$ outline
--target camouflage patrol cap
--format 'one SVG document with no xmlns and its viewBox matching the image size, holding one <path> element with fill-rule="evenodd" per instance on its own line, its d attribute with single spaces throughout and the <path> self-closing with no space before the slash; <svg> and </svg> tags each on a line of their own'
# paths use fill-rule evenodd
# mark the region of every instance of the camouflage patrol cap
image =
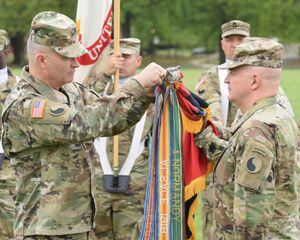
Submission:
<svg viewBox="0 0 300 240">
<path fill-rule="evenodd" d="M 56 52 L 61 55 L 65 57 L 72 58 L 76 58 L 88 52 L 80 43 L 77 38 L 76 30 L 76 26 L 73 20 L 66 16 L 62 14 L 52 11 L 43 11 L 45 12 L 38 13 L 33 19 L 31 23 L 30 34 L 30 40 L 35 43 L 52 48 Z"/>
<path fill-rule="evenodd" d="M 283 46 L 279 43 L 271 39 L 264 38 L 260 37 L 250 37 L 243 39 L 242 43 L 236 46 L 232 60 L 228 62 L 225 68 L 232 69 L 244 65 L 258 66 L 272 68 L 280 68 L 282 64 Z"/>
<path fill-rule="evenodd" d="M 226 37 L 230 35 L 241 35 L 247 37 L 250 35 L 250 24 L 247 23 L 239 20 L 233 20 L 226 23 L 225 23 L 221 26 L 222 34 L 222 38 Z"/>
<path fill-rule="evenodd" d="M 133 54 L 140 54 L 140 45 L 141 41 L 139 39 L 135 38 L 123 38 L 121 39 L 120 40 L 120 50 L 122 54 L 132 55 Z M 112 40 L 110 44 L 111 44 L 111 50 L 113 53 L 114 47 L 114 40 Z"/>
<path fill-rule="evenodd" d="M 4 49 L 4 45 L 5 46 L 9 44 L 9 39 L 6 31 L 2 29 L 0 29 L 0 51 Z"/>
</svg>

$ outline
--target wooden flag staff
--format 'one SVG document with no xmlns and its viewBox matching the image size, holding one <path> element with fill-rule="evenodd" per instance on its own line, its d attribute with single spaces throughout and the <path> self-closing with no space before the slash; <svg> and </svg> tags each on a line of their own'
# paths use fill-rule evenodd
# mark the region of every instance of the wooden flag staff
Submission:
<svg viewBox="0 0 300 240">
<path fill-rule="evenodd" d="M 108 192 L 117 193 L 126 193 L 130 180 L 130 175 L 119 175 L 119 140 L 118 135 L 113 137 L 113 174 L 104 174 L 103 177 L 104 190 Z M 114 13 L 113 11 L 114 17 L 114 52 L 121 54 L 120 47 L 120 0 L 114 0 Z M 117 92 L 119 89 L 119 70 L 118 68 L 114 76 L 114 92 Z"/>
<path fill-rule="evenodd" d="M 120 37 L 120 0 L 114 0 L 114 49 L 115 53 L 120 53 L 120 41 L 119 43 Z M 119 157 L 118 159 L 119 151 L 119 139 L 118 135 L 117 135 L 113 137 L 113 188 L 118 188 L 119 183 L 118 179 L 119 167 Z M 118 68 L 114 76 L 114 92 L 117 92 L 119 89 L 119 68 Z"/>
</svg>

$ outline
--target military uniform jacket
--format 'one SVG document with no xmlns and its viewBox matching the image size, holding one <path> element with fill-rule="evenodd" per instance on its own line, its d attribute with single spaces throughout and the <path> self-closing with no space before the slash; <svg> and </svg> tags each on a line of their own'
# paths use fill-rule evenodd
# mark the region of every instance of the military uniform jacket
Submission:
<svg viewBox="0 0 300 240">
<path fill-rule="evenodd" d="M 89 91 L 82 85 L 75 83 L 66 84 L 57 91 L 51 88 L 32 76 L 24 68 L 22 78 L 12 93 L 8 97 L 5 103 L 2 116 L 3 122 L 3 132 L 2 139 L 4 151 L 11 159 L 17 177 L 16 194 L 16 215 L 14 223 L 14 230 L 16 235 L 53 235 L 70 234 L 91 231 L 95 212 L 93 194 L 95 188 L 94 179 L 94 168 L 92 159 L 95 153 L 91 139 L 101 136 L 109 136 L 118 134 L 133 125 L 142 116 L 148 105 L 153 99 L 143 96 L 143 88 L 138 82 L 133 81 L 123 86 L 119 93 L 112 97 L 98 98 L 97 94 Z"/>
<path fill-rule="evenodd" d="M 0 112 L 2 112 L 4 102 L 7 96 L 12 90 L 16 84 L 18 79 L 17 78 L 15 75 L 14 76 L 9 68 L 8 71 L 8 78 L 6 82 L 0 84 Z M 10 166 L 9 161 L 5 161 L 2 166 L 0 166 L 1 170 L 0 179 L 3 180 L 7 180 L 9 179 L 14 180 L 14 174 L 12 169 Z M 0 120 L 0 132 L 2 129 L 2 120 Z M 8 160 L 7 157 L 6 160 Z"/>
<path fill-rule="evenodd" d="M 276 97 L 270 97 L 259 101 L 247 112 L 243 116 L 231 129 L 232 136 L 216 165 L 213 174 L 213 184 L 209 186 L 214 190 L 214 203 L 215 239 L 299 239 L 300 233 L 295 227 L 298 211 L 298 203 L 296 182 L 297 180 L 296 147 L 299 140 L 297 134 L 297 127 L 295 122 L 283 107 L 276 103 Z"/>
<path fill-rule="evenodd" d="M 6 82 L 2 83 L 0 83 L 0 111 L 2 112 L 3 107 L 4 103 L 5 100 L 7 96 L 12 90 L 17 82 L 17 77 L 14 75 L 12 73 L 10 69 L 8 69 L 8 78 Z M 1 125 L 0 127 L 1 129 Z"/>
<path fill-rule="evenodd" d="M 217 126 L 226 126 L 230 127 L 234 120 L 236 114 L 237 108 L 235 104 L 231 102 L 229 102 L 227 121 L 228 122 L 224 123 L 221 104 L 221 97 L 220 82 L 218 72 L 218 66 L 213 66 L 206 72 L 200 77 L 199 83 L 196 90 L 200 96 L 208 102 L 210 106 L 212 119 Z"/>
</svg>

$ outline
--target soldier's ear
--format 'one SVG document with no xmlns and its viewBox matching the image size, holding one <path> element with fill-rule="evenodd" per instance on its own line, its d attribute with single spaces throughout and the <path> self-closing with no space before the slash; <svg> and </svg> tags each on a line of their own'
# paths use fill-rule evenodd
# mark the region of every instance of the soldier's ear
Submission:
<svg viewBox="0 0 300 240">
<path fill-rule="evenodd" d="M 136 61 L 136 66 L 139 67 L 140 67 L 142 63 L 142 58 L 143 60 L 142 56 L 137 56 Z"/>
<path fill-rule="evenodd" d="M 6 56 L 7 57 L 9 53 L 9 49 L 6 45 L 4 48 L 4 53 Z"/>
<path fill-rule="evenodd" d="M 259 88 L 260 87 L 262 82 L 262 78 L 260 74 L 256 73 L 255 72 L 252 76 L 250 85 L 251 89 L 251 90 L 255 90 Z"/>
<path fill-rule="evenodd" d="M 36 62 L 38 65 L 39 66 L 42 68 L 46 68 L 46 61 L 47 55 L 42 53 L 37 53 L 35 56 Z"/>
</svg>

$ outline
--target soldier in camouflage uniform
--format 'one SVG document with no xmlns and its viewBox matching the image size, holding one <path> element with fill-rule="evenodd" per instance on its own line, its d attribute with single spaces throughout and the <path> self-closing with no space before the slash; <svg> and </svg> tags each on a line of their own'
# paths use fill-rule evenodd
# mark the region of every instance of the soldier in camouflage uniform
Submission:
<svg viewBox="0 0 300 240">
<path fill-rule="evenodd" d="M 77 83 L 72 83 L 75 68 L 79 66 L 75 58 L 86 52 L 85 48 L 77 40 L 75 23 L 65 15 L 50 11 L 37 14 L 32 21 L 27 46 L 29 66 L 24 67 L 21 80 L 17 84 L 15 88 L 5 101 L 2 117 L 3 127 L 2 142 L 5 153 L 11 160 L 16 176 L 16 213 L 14 221 L 14 233 L 18 239 L 65 239 L 80 240 L 89 238 L 89 233 L 93 227 L 96 208 L 94 196 L 95 192 L 95 171 L 93 158 L 95 154 L 92 140 L 100 136 L 111 136 L 120 133 L 136 123 L 153 100 L 152 96 L 155 85 L 160 83 L 166 71 L 155 63 L 148 65 L 134 80 L 123 85 L 119 92 L 112 96 L 100 98 L 96 93 Z"/>
<path fill-rule="evenodd" d="M 223 127 L 230 126 L 234 120 L 237 112 L 237 108 L 234 103 L 228 101 L 227 94 L 228 96 L 228 91 L 227 87 L 224 83 L 224 80 L 227 75 L 227 69 L 222 69 L 223 64 L 212 67 L 200 77 L 200 79 L 196 85 L 195 89 L 198 94 L 210 104 L 211 116 L 223 137 L 227 139 L 229 135 Z M 245 37 L 249 36 L 250 32 L 250 25 L 245 22 L 237 20 L 233 20 L 226 23 L 221 26 L 222 34 L 221 44 L 226 60 L 227 61 L 231 59 L 236 45 L 240 44 Z M 202 224 L 202 235 L 207 237 L 208 240 L 212 238 L 212 204 L 213 198 L 212 193 L 207 188 L 201 195 L 202 204 L 201 208 Z M 210 173 L 206 180 L 207 186 L 211 181 L 212 175 Z"/>
<path fill-rule="evenodd" d="M 229 73 L 226 79 L 229 89 L 229 100 L 235 103 L 244 114 L 230 129 L 231 136 L 229 141 L 220 138 L 216 144 L 211 131 L 199 134 L 196 141 L 198 146 L 206 148 L 210 153 L 210 159 L 217 160 L 213 175 L 213 181 L 208 187 L 213 190 L 214 200 L 214 225 L 213 230 L 215 239 L 299 239 L 300 231 L 296 229 L 297 213 L 299 205 L 299 193 L 297 187 L 297 175 L 299 171 L 297 161 L 297 146 L 299 142 L 298 129 L 295 121 L 288 111 L 278 103 L 276 95 L 279 87 L 282 59 L 282 45 L 272 40 L 263 38 L 245 38 L 241 44 L 236 47 L 232 60 L 227 63 Z"/>
<path fill-rule="evenodd" d="M 8 158 L 4 156 L 2 146 L 2 142 L 0 148 L 0 197 L 0 239 L 8 239 L 13 238 L 13 224 L 14 204 L 14 200 L 13 198 L 15 190 L 15 179 L 14 172 L 11 166 Z M 6 65 L 6 59 L 9 53 L 8 48 L 9 40 L 7 34 L 5 30 L 0 29 L 0 111 L 2 112 L 3 105 L 5 100 L 7 96 L 11 91 L 15 85 L 17 81 L 17 77 L 13 75 L 10 69 Z M 0 129 L 1 129 L 2 123 Z"/>
<path fill-rule="evenodd" d="M 210 105 L 212 119 L 217 127 L 220 135 L 223 138 L 228 140 L 230 134 L 225 127 L 229 127 L 232 126 L 233 122 L 239 119 L 242 115 L 242 114 L 233 102 L 228 100 L 228 89 L 227 85 L 224 81 L 228 73 L 228 70 L 223 68 L 228 60 L 232 59 L 235 47 L 242 42 L 244 38 L 250 36 L 250 25 L 245 22 L 237 20 L 233 20 L 225 23 L 221 26 L 222 36 L 221 44 L 226 60 L 226 62 L 222 64 L 218 66 L 214 66 L 201 76 L 197 84 L 195 89 L 201 97 L 207 101 Z M 202 195 L 203 209 L 202 207 L 203 230 L 203 235 L 208 235 L 212 233 L 212 202 L 211 204 L 212 194 L 205 190 Z M 288 110 L 293 117 L 294 114 L 290 103 L 282 88 L 279 86 L 278 97 L 278 102 Z M 208 185 L 211 180 L 211 175 L 209 175 L 206 181 Z"/>
<path fill-rule="evenodd" d="M 212 117 L 215 123 L 220 126 L 231 126 L 232 123 L 235 117 L 237 109 L 233 102 L 228 102 L 227 96 L 228 92 L 227 86 L 223 83 L 228 73 L 226 69 L 222 69 L 225 63 L 218 66 L 214 66 L 212 67 L 200 77 L 200 79 L 196 85 L 195 89 L 201 97 L 203 97 L 210 105 L 212 113 Z M 249 36 L 250 32 L 250 25 L 245 22 L 237 20 L 232 20 L 232 21 L 225 23 L 221 26 L 222 34 L 221 45 L 225 55 L 226 61 L 232 59 L 233 53 L 236 46 L 241 43 L 244 38 Z"/>
<path fill-rule="evenodd" d="M 126 193 L 107 193 L 103 188 L 102 175 L 103 177 L 103 168 L 99 168 L 99 173 L 96 175 L 98 184 L 97 183 L 96 200 L 97 206 L 96 227 L 93 234 L 92 239 L 138 239 L 140 231 L 143 214 L 147 175 L 149 151 L 148 147 L 151 127 L 153 121 L 154 107 L 152 103 L 145 114 L 145 120 L 143 128 L 136 125 L 119 136 L 119 164 L 121 168 L 125 161 L 135 161 L 130 176 L 131 180 Z M 99 95 L 111 95 L 113 92 L 113 78 L 112 76 L 119 67 L 120 79 L 120 86 L 124 84 L 137 74 L 137 70 L 140 66 L 142 62 L 142 58 L 140 55 L 140 40 L 135 38 L 124 38 L 120 40 L 120 48 L 121 54 L 112 54 L 105 65 L 102 77 L 95 77 L 87 78 L 85 82 L 96 91 Z M 113 152 L 113 139 L 108 137 L 105 148 L 110 163 L 112 166 Z M 133 145 L 133 138 L 137 133 L 134 131 L 143 131 L 139 144 Z M 132 148 L 140 148 L 144 148 L 141 153 L 130 157 L 129 153 Z M 105 154 L 99 152 L 100 159 L 104 158 Z M 111 50 L 113 50 L 113 40 L 111 43 Z"/>
</svg>

